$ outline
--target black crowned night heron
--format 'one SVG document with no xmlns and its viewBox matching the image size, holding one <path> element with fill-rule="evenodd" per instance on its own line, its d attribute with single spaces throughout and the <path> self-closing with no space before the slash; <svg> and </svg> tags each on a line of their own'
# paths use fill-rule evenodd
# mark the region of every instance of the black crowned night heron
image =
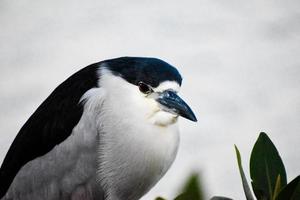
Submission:
<svg viewBox="0 0 300 200">
<path fill-rule="evenodd" d="M 176 155 L 179 142 L 179 135 L 177 121 L 178 115 L 197 122 L 195 115 L 189 107 L 177 94 L 181 86 L 182 78 L 176 68 L 161 60 L 153 58 L 123 57 L 93 64 L 84 68 L 73 75 L 56 88 L 50 95 L 38 108 L 21 129 L 11 146 L 2 164 L 0 174 L 0 199 L 52 200 L 63 199 L 135 200 L 140 198 L 152 188 L 168 170 Z"/>
</svg>

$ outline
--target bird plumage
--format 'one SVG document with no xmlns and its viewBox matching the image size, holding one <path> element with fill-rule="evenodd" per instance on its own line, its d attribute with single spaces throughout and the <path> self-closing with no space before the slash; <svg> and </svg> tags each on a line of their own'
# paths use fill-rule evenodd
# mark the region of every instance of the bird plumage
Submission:
<svg viewBox="0 0 300 200">
<path fill-rule="evenodd" d="M 166 112 L 169 108 L 164 106 L 160 107 L 157 100 L 158 96 L 163 97 L 164 91 L 169 91 L 176 96 L 181 84 L 181 77 L 177 70 L 167 63 L 158 59 L 152 58 L 122 57 L 93 64 L 77 72 L 55 89 L 23 126 L 12 144 L 2 164 L 0 172 L 0 198 L 7 199 L 102 199 L 110 200 L 138 199 L 146 193 L 163 176 L 174 160 L 177 151 L 179 140 L 176 111 Z M 153 89 L 153 97 L 140 91 L 138 87 L 141 81 Z M 169 97 L 167 102 L 172 101 L 184 104 L 181 99 Z M 186 115 L 190 119 L 196 121 L 195 115 Z M 185 112 L 192 112 L 183 107 Z"/>
<path fill-rule="evenodd" d="M 83 69 L 73 75 L 54 90 L 51 94 L 38 108 L 23 126 L 14 140 L 2 164 L 0 172 L 0 197 L 3 197 L 20 169 L 28 162 L 49 152 L 57 145 L 69 137 L 73 129 L 80 119 L 83 111 L 82 105 L 78 103 L 83 94 L 90 89 L 97 86 L 98 78 L 96 74 L 98 66 L 94 64 Z"/>
</svg>

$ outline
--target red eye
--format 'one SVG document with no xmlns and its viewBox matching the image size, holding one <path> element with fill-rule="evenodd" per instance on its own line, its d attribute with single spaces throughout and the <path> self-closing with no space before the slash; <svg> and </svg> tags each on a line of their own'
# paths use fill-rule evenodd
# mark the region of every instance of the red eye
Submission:
<svg viewBox="0 0 300 200">
<path fill-rule="evenodd" d="M 142 82 L 140 82 L 138 83 L 139 89 L 140 91 L 145 94 L 148 94 L 152 92 L 152 90 L 150 86 Z"/>
</svg>

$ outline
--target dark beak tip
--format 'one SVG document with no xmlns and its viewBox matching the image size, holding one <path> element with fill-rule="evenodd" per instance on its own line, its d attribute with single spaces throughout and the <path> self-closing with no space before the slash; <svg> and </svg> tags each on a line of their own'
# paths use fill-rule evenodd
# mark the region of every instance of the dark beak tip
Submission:
<svg viewBox="0 0 300 200">
<path fill-rule="evenodd" d="M 196 116 L 193 111 L 192 111 L 190 107 L 186 106 L 186 109 L 184 111 L 180 112 L 179 113 L 180 116 L 194 122 L 197 122 L 198 121 Z"/>
<path fill-rule="evenodd" d="M 198 122 L 197 118 L 195 117 L 195 118 L 191 120 L 194 122 Z"/>
<path fill-rule="evenodd" d="M 196 116 L 190 107 L 186 104 L 184 105 L 186 105 L 186 109 L 185 110 L 181 115 L 183 117 L 194 122 L 197 122 L 198 121 Z"/>
<path fill-rule="evenodd" d="M 198 122 L 198 121 L 195 115 L 193 113 L 193 115 L 187 118 L 188 119 L 194 122 Z"/>
</svg>

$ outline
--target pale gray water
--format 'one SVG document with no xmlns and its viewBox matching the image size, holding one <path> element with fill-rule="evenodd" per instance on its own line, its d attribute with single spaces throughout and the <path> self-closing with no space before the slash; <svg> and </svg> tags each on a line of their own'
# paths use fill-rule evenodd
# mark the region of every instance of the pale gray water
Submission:
<svg viewBox="0 0 300 200">
<path fill-rule="evenodd" d="M 77 70 L 91 63 L 109 58 L 126 55 L 159 57 L 178 67 L 184 78 L 182 94 L 197 114 L 199 122 L 195 124 L 181 119 L 181 144 L 178 156 L 170 171 L 143 200 L 151 200 L 158 195 L 172 198 L 190 170 L 201 171 L 209 195 L 223 195 L 244 200 L 234 153 L 233 144 L 237 144 L 241 150 L 246 173 L 251 149 L 260 131 L 266 131 L 280 151 L 287 169 L 289 180 L 300 173 L 300 88 L 300 1 L 295 0 L 277 1 L 200 0 L 188 1 L 108 1 L 86 0 L 61 1 L 3 0 L 0 3 L 0 121 L 0 160 L 2 160 L 9 146 L 19 129 L 38 106 L 58 84 Z"/>
</svg>

